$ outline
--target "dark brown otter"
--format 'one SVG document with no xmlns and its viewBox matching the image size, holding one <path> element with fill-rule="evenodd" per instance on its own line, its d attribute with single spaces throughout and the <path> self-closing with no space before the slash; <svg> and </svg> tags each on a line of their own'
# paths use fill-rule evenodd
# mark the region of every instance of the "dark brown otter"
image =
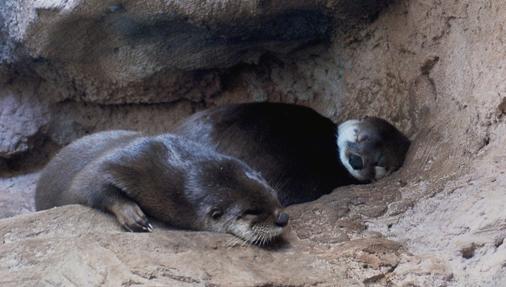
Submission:
<svg viewBox="0 0 506 287">
<path fill-rule="evenodd" d="M 281 234 L 288 221 L 288 215 L 284 213 L 273 189 L 253 170 L 237 159 L 217 153 L 214 150 L 178 136 L 167 134 L 151 137 L 129 131 L 108 131 L 87 136 L 72 143 L 61 150 L 47 165 L 41 175 L 36 188 L 36 209 L 40 210 L 67 204 L 82 204 L 109 212 L 115 215 L 122 226 L 131 231 L 151 231 L 151 226 L 145 214 L 179 228 L 231 233 L 251 243 L 265 243 Z"/>
<path fill-rule="evenodd" d="M 216 148 L 220 152 L 240 159 L 259 172 L 278 192 L 278 198 L 284 206 L 297 203 L 310 201 L 330 192 L 336 187 L 373 181 L 385 176 L 398 169 L 402 164 L 410 144 L 408 138 L 386 121 L 380 118 L 370 117 L 358 120 L 350 120 L 338 125 L 310 108 L 291 104 L 273 103 L 247 103 L 241 104 L 227 105 L 202 111 L 181 122 L 174 132 L 185 137 Z"/>
</svg>

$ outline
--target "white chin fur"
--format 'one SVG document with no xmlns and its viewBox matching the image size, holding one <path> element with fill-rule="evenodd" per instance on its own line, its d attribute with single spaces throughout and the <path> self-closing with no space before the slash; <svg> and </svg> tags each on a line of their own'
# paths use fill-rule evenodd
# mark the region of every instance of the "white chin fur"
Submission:
<svg viewBox="0 0 506 287">
<path fill-rule="evenodd" d="M 247 223 L 236 221 L 229 227 L 229 232 L 247 242 L 251 244 L 258 245 L 263 245 L 268 243 L 277 237 L 281 235 L 284 229 L 280 227 L 268 227 L 256 226 L 250 227 Z"/>
<path fill-rule="evenodd" d="M 383 167 L 376 166 L 375 169 L 375 179 L 378 180 L 382 178 L 387 175 L 387 172 L 385 168 Z"/>
<path fill-rule="evenodd" d="M 357 142 L 358 133 L 360 121 L 358 120 L 349 120 L 344 122 L 338 126 L 338 134 L 337 143 L 339 150 L 339 157 L 341 162 L 350 174 L 354 177 L 359 180 L 367 180 L 359 171 L 353 169 L 349 162 L 348 158 L 346 156 L 346 148 L 348 142 L 355 143 Z"/>
</svg>

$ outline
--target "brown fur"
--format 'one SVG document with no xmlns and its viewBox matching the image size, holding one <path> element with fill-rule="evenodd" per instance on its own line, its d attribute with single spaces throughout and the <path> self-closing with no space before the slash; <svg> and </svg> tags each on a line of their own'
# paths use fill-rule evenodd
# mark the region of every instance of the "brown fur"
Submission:
<svg viewBox="0 0 506 287">
<path fill-rule="evenodd" d="M 259 240 L 256 233 L 244 234 L 260 226 L 265 228 L 271 237 L 279 235 L 288 219 L 275 196 L 275 191 L 253 170 L 237 159 L 219 154 L 213 150 L 180 137 L 168 134 L 150 137 L 132 131 L 111 131 L 93 134 L 78 140 L 61 150 L 50 162 L 42 173 L 36 188 L 36 208 L 39 210 L 67 204 L 82 204 L 106 211 L 115 215 L 122 226 L 131 231 L 151 231 L 151 226 L 144 213 L 179 228 L 232 233 L 248 241 Z M 237 228 L 238 224 L 247 228 Z"/>
</svg>

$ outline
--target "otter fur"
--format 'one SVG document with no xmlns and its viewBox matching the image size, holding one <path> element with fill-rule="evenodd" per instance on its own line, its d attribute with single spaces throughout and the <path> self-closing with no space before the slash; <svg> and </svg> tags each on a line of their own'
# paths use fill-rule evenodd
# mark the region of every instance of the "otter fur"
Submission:
<svg viewBox="0 0 506 287">
<path fill-rule="evenodd" d="M 288 215 L 284 213 L 275 192 L 259 174 L 241 161 L 229 156 L 220 154 L 212 149 L 179 136 L 168 134 L 148 136 L 132 131 L 116 130 L 96 133 L 77 140 L 62 149 L 47 165 L 43 171 L 37 184 L 35 200 L 37 211 L 67 204 L 82 204 L 114 214 L 121 225 L 129 231 L 151 231 L 152 227 L 147 216 L 153 217 L 177 228 L 230 233 L 250 243 L 265 243 L 280 235 L 288 221 Z"/>
<path fill-rule="evenodd" d="M 310 108 L 293 104 L 275 103 L 245 103 L 220 106 L 199 112 L 184 120 L 175 128 L 174 133 L 213 147 L 220 152 L 240 159 L 262 174 L 269 184 L 277 189 L 280 202 L 285 206 L 292 204 L 310 201 L 330 192 L 337 187 L 352 184 L 366 183 L 380 179 L 401 167 L 410 144 L 409 139 L 387 121 L 376 117 L 366 117 L 362 119 L 348 120 L 338 125 Z"/>
</svg>

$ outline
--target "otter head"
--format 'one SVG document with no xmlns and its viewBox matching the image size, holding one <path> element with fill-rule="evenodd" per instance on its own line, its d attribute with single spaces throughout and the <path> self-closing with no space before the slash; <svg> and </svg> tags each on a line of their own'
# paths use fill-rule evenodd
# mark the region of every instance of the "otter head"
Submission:
<svg viewBox="0 0 506 287">
<path fill-rule="evenodd" d="M 410 140 L 392 125 L 386 121 L 382 119 L 374 117 L 365 117 L 364 119 L 358 120 L 349 120 L 339 125 L 337 141 L 338 145 L 340 161 L 352 176 L 361 181 L 375 181 L 393 172 L 401 167 L 410 144 Z"/>
<path fill-rule="evenodd" d="M 259 174 L 240 161 L 229 157 L 225 157 L 220 160 L 212 160 L 203 162 L 198 166 L 199 172 L 198 181 L 193 188 L 198 195 L 199 217 L 205 219 L 200 228 L 212 231 L 230 233 L 251 244 L 264 245 L 281 235 L 288 222 L 288 215 L 284 212 L 275 192 Z"/>
</svg>

